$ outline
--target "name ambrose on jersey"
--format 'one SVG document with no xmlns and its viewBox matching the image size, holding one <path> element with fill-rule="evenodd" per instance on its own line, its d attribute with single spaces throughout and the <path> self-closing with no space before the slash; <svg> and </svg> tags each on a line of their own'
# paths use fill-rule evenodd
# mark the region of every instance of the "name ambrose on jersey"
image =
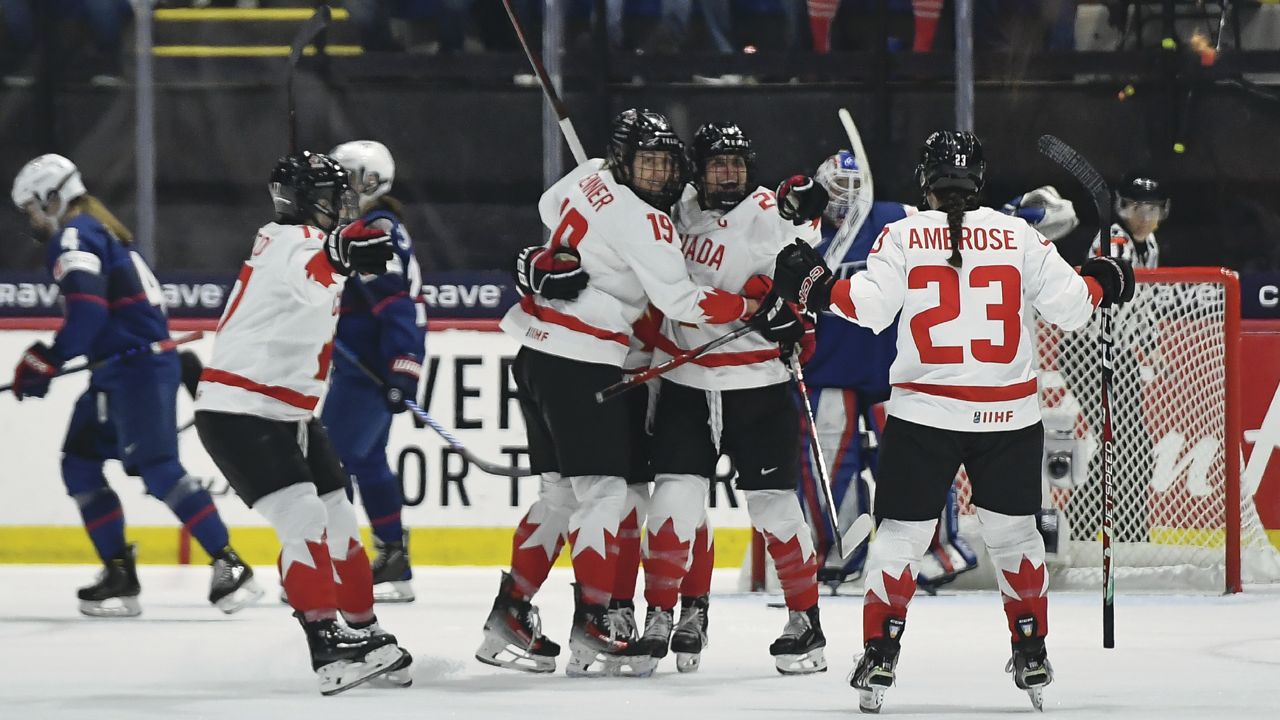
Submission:
<svg viewBox="0 0 1280 720">
<path fill-rule="evenodd" d="M 989 228 L 977 227 L 971 228 L 966 226 L 961 229 L 961 250 L 1017 250 L 1015 230 L 1007 228 Z M 944 250 L 951 250 L 949 229 L 943 226 L 928 228 L 911 228 L 907 243 L 907 249 Z"/>
</svg>

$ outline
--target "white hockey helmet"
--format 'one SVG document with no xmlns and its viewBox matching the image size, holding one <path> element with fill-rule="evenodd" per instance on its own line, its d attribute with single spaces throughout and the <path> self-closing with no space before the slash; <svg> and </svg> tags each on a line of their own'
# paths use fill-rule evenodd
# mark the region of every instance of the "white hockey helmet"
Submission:
<svg viewBox="0 0 1280 720">
<path fill-rule="evenodd" d="M 72 161 L 61 155 L 50 153 L 35 158 L 22 167 L 15 178 L 11 192 L 11 199 L 18 209 L 22 210 L 34 200 L 38 211 L 54 222 L 58 222 L 70 202 L 86 193 L 79 170 Z M 62 201 L 56 217 L 47 214 L 48 203 L 55 195 Z"/>
<path fill-rule="evenodd" d="M 394 180 L 395 170 L 394 160 L 385 145 L 376 141 L 366 140 L 357 140 L 338 145 L 328 154 L 348 171 L 350 187 L 358 193 L 360 202 L 362 208 L 389 191 Z"/>
<path fill-rule="evenodd" d="M 864 178 L 863 171 L 858 159 L 849 150 L 840 150 L 822 163 L 816 172 L 815 179 L 828 191 L 829 199 L 823 215 L 837 227 L 851 221 L 856 222 L 858 215 L 862 210 L 858 201 L 863 189 Z"/>
</svg>

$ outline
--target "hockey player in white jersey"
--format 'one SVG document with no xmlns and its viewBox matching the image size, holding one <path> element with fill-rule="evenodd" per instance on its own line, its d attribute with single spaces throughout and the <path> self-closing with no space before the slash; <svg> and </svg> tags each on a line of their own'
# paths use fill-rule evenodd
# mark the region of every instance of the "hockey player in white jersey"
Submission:
<svg viewBox="0 0 1280 720">
<path fill-rule="evenodd" d="M 863 625 L 864 651 L 850 677 L 864 711 L 879 712 L 886 689 L 892 685 L 909 602 L 916 588 L 916 565 L 932 538 L 940 509 L 960 464 L 967 468 L 973 487 L 973 500 L 1003 598 L 1013 652 L 1006 669 L 1039 707 L 1052 675 L 1046 652 L 1048 578 L 1045 569 L 1045 550 L 1033 516 L 1041 505 L 1041 462 L 1043 434 L 1032 360 L 1034 348 L 1023 319 L 1032 306 L 1045 320 L 1069 330 L 1084 326 L 1096 306 L 1122 303 L 1133 296 L 1133 271 L 1124 260 L 1093 258 L 1077 274 L 1048 240 L 1021 220 L 977 205 L 985 168 L 979 139 L 967 132 L 940 131 L 927 138 L 915 173 L 929 210 L 888 225 L 881 231 L 869 255 L 867 272 L 838 281 L 811 247 L 798 242 L 779 254 L 774 289 L 814 311 L 832 310 L 839 316 L 879 332 L 898 320 L 898 351 L 889 376 L 893 387 L 880 456 L 880 483 L 874 504 L 879 527 L 866 561 Z"/>
<path fill-rule="evenodd" d="M 540 216 L 552 233 L 549 250 L 578 256 L 590 281 L 575 299 L 565 301 L 527 294 L 502 320 L 501 328 L 523 345 L 512 366 L 529 441 L 531 467 L 542 475 L 539 498 L 515 532 L 512 574 L 504 574 L 476 658 L 485 663 L 536 672 L 552 672 L 559 647 L 541 636 L 531 598 L 546 577 L 563 534 L 572 546 L 576 599 L 568 669 L 573 674 L 609 665 L 629 655 L 630 643 L 611 636 L 607 616 L 617 561 L 616 538 L 627 494 L 626 479 L 632 468 L 630 425 L 625 403 L 597 403 L 594 393 L 622 379 L 634 323 L 651 303 L 669 316 L 683 322 L 723 324 L 751 316 L 758 303 L 733 293 L 694 284 L 688 277 L 669 210 L 684 184 L 683 145 L 663 115 L 642 108 L 621 112 L 614 120 L 606 160 L 594 159 L 581 164 L 545 192 L 539 203 Z"/>
<path fill-rule="evenodd" d="M 354 210 L 354 194 L 348 189 L 346 171 L 328 156 L 305 152 L 278 160 L 269 184 L 278 220 L 261 227 L 220 321 L 212 357 L 202 373 L 196 403 L 196 426 L 202 442 L 239 497 L 269 520 L 282 546 L 279 565 L 285 592 L 305 633 L 322 694 L 335 694 L 390 671 L 400 674 L 395 684 L 406 684 L 410 656 L 379 626 L 373 608 L 371 567 L 359 537 L 357 517 L 347 494 L 350 481 L 322 425 L 313 415 L 328 378 L 340 300 L 346 278 L 353 273 L 381 273 L 392 256 L 391 238 L 385 231 L 357 222 L 337 230 L 341 212 Z M 338 624 L 339 611 L 347 625 Z"/>
<path fill-rule="evenodd" d="M 792 241 L 813 242 L 827 192 L 806 175 L 787 179 L 776 193 L 755 184 L 755 157 L 750 141 L 734 123 L 714 122 L 700 126 L 691 145 L 692 182 L 673 211 L 689 274 L 700 284 L 763 298 L 760 311 L 747 321 L 758 330 L 668 372 L 662 379 L 655 416 L 652 461 L 655 483 L 646 524 L 645 597 L 649 607 L 639 649 L 654 664 L 672 650 L 682 671 L 696 666 L 705 639 L 705 603 L 686 597 L 679 626 L 673 639 L 674 609 L 681 584 L 689 570 L 697 528 L 706 524 L 706 498 L 720 452 L 729 454 L 737 471 L 737 486 L 744 491 L 753 527 L 764 536 L 767 550 L 775 561 L 790 615 L 782 635 L 769 647 L 778 671 L 787 675 L 826 670 L 817 600 L 817 561 L 811 535 L 795 492 L 799 475 L 799 413 L 786 364 L 805 329 L 798 311 L 768 290 L 777 252 Z M 731 328 L 690 325 L 668 316 L 655 351 L 655 363 L 708 342 Z"/>
<path fill-rule="evenodd" d="M 1168 216 L 1171 203 L 1160 182 L 1149 174 L 1142 172 L 1134 172 L 1127 175 L 1115 192 L 1114 212 L 1117 219 L 1110 227 L 1110 242 L 1118 248 L 1118 254 L 1136 268 L 1153 269 L 1159 267 L 1160 249 L 1155 233 L 1159 226 Z M 1100 233 L 1094 239 L 1089 252 L 1090 258 L 1104 255 Z"/>
</svg>

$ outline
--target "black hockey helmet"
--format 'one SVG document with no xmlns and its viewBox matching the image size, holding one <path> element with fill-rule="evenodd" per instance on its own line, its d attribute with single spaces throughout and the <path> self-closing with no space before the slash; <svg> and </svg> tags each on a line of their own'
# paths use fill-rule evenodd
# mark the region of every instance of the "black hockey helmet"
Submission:
<svg viewBox="0 0 1280 720">
<path fill-rule="evenodd" d="M 346 212 L 349 217 L 355 216 L 357 205 L 356 194 L 349 188 L 347 172 L 341 165 L 328 156 L 310 151 L 304 151 L 279 158 L 273 170 L 268 184 L 277 215 L 284 222 L 316 225 L 326 230 L 336 227 Z"/>
<path fill-rule="evenodd" d="M 943 130 L 934 132 L 926 140 L 920 151 L 920 158 L 915 171 L 916 179 L 923 195 L 941 190 L 957 189 L 976 195 L 984 185 L 985 163 L 982 146 L 975 134 L 965 131 Z"/>
<path fill-rule="evenodd" d="M 684 144 L 671 127 L 669 120 L 660 113 L 643 108 L 633 108 L 622 111 L 614 118 L 607 153 L 607 166 L 619 182 L 628 187 L 645 202 L 667 213 L 679 196 L 685 184 L 687 175 L 684 156 Z M 670 172 L 657 177 L 635 177 L 633 162 L 640 151 L 658 151 L 670 154 Z M 652 171 L 656 174 L 662 169 L 654 167 Z"/>
<path fill-rule="evenodd" d="M 702 125 L 697 130 L 690 148 L 690 163 L 692 167 L 692 181 L 698 192 L 698 202 L 703 209 L 730 210 L 743 200 L 754 187 L 755 165 L 756 157 L 750 140 L 736 123 L 728 122 L 710 122 Z M 742 158 L 746 168 L 746 175 L 742 183 L 718 183 L 723 187 L 707 188 L 706 177 L 707 162 L 713 157 L 727 155 Z"/>
<path fill-rule="evenodd" d="M 1116 189 L 1115 211 L 1129 229 L 1149 232 L 1169 215 L 1171 202 L 1161 182 L 1150 173 L 1142 171 L 1128 173 L 1122 182 Z"/>
</svg>

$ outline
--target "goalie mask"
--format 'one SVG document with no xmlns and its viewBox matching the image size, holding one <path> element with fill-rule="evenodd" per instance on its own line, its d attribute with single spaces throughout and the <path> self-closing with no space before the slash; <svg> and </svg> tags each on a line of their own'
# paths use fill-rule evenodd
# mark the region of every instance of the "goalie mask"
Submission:
<svg viewBox="0 0 1280 720">
<path fill-rule="evenodd" d="M 361 209 L 370 207 L 375 200 L 390 191 L 395 177 L 395 164 L 390 152 L 383 143 L 367 140 L 357 140 L 338 145 L 328 154 L 346 170 L 350 187 L 358 194 Z"/>
<path fill-rule="evenodd" d="M 271 175 L 269 188 L 278 218 L 283 223 L 313 225 L 327 231 L 334 229 L 339 223 L 355 218 L 358 213 L 358 197 L 348 184 L 346 170 L 329 156 L 307 151 L 279 158 Z"/>
<path fill-rule="evenodd" d="M 702 125 L 696 132 L 691 146 L 690 157 L 693 173 L 692 181 L 697 191 L 699 204 L 702 209 L 728 211 L 738 205 L 755 186 L 755 156 L 751 142 L 736 124 L 728 122 L 713 122 Z"/>
<path fill-rule="evenodd" d="M 868 202 L 860 202 L 864 181 L 863 169 L 856 157 L 849 150 L 841 150 L 836 154 L 831 156 L 816 170 L 815 179 L 828 191 L 829 199 L 824 211 L 824 216 L 834 227 L 839 228 L 846 222 L 856 223 Z"/>
<path fill-rule="evenodd" d="M 614 118 L 607 154 L 607 166 L 619 182 L 629 188 L 644 202 L 664 212 L 669 212 L 682 191 L 686 181 L 683 143 L 672 129 L 667 118 L 659 113 L 642 108 L 625 110 Z"/>
<path fill-rule="evenodd" d="M 1116 192 L 1115 211 L 1124 226 L 1137 241 L 1143 242 L 1156 230 L 1161 222 L 1168 217 L 1170 209 L 1170 201 L 1160 182 L 1145 173 L 1130 173 Z"/>
</svg>

